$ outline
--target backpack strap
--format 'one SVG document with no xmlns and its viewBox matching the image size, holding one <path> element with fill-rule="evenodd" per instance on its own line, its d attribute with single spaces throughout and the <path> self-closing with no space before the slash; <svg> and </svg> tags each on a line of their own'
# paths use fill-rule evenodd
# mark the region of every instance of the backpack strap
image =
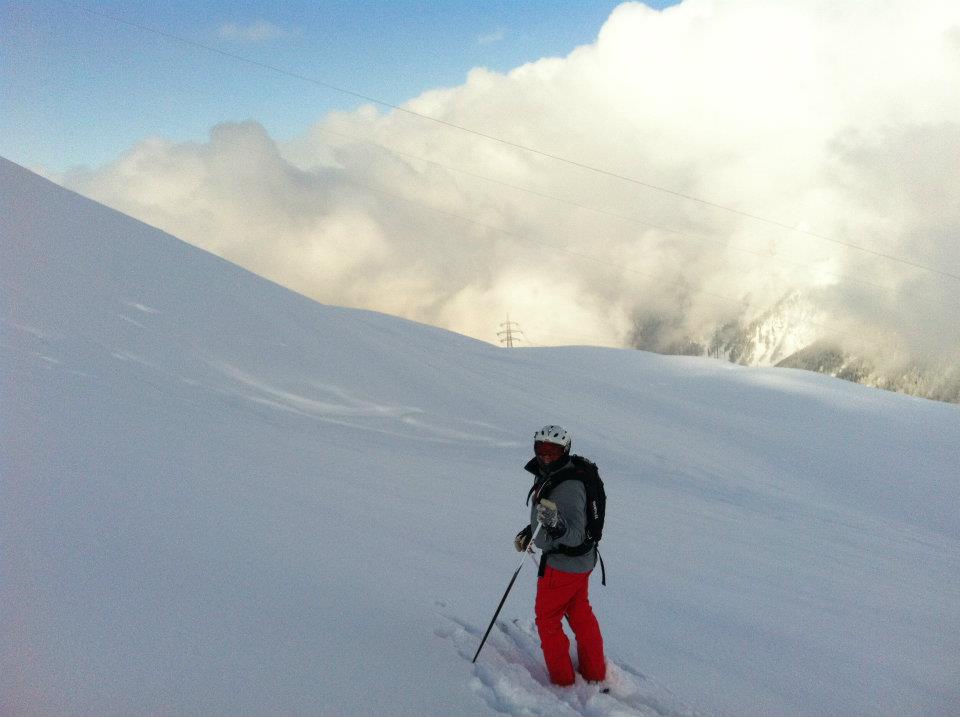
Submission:
<svg viewBox="0 0 960 717">
<path fill-rule="evenodd" d="M 554 550 L 542 552 L 538 570 L 538 577 L 542 577 L 545 575 L 545 571 L 547 564 L 547 559 L 550 555 L 563 552 L 555 549 Z M 597 544 L 593 543 L 593 548 L 596 552 L 597 559 L 601 568 L 601 584 L 606 587 L 606 581 L 605 566 Z"/>
</svg>

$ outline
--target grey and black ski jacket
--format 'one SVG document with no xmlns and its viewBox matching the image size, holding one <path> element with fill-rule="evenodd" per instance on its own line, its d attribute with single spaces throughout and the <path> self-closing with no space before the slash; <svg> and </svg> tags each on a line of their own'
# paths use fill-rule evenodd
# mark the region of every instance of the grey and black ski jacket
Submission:
<svg viewBox="0 0 960 717">
<path fill-rule="evenodd" d="M 547 553 L 561 546 L 578 547 L 585 541 L 587 524 L 586 507 L 586 491 L 581 480 L 569 477 L 564 473 L 577 470 L 569 457 L 565 457 L 558 467 L 551 467 L 550 472 L 544 472 L 535 457 L 525 465 L 525 469 L 536 477 L 530 497 L 531 517 L 531 529 L 535 532 L 538 526 L 536 507 L 545 485 L 549 494 L 545 497 L 557 504 L 559 513 L 566 526 L 566 531 L 556 539 L 550 537 L 545 530 L 541 531 L 535 542 L 536 547 Z M 597 554 L 594 549 L 580 555 L 567 555 L 558 552 L 546 555 L 547 565 L 557 570 L 574 573 L 582 573 L 592 571 L 596 564 Z"/>
</svg>

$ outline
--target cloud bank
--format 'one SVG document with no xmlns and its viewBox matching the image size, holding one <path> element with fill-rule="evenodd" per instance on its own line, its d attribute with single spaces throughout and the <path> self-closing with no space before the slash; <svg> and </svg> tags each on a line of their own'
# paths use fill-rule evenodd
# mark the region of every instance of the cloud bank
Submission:
<svg viewBox="0 0 960 717">
<path fill-rule="evenodd" d="M 501 74 L 476 68 L 461 86 L 428 91 L 404 105 L 409 110 L 673 191 L 665 192 L 580 168 L 401 112 L 366 108 L 328 115 L 297 140 L 279 145 L 255 122 L 221 124 L 200 145 L 147 138 L 108 166 L 62 177 L 64 184 L 323 302 L 382 310 L 493 341 L 508 312 L 534 343 L 629 344 L 639 326 L 654 320 L 670 341 L 706 336 L 724 321 L 753 319 L 790 294 L 804 297 L 795 332 L 887 356 L 960 357 L 960 281 L 879 256 L 888 255 L 960 276 L 960 4 L 950 0 L 843 3 L 805 0 L 688 0 L 661 12 L 630 2 L 615 9 L 593 44 Z M 735 209 L 739 214 L 682 198 L 679 193 Z M 751 219 L 744 213 L 771 218 L 800 232 Z"/>
</svg>

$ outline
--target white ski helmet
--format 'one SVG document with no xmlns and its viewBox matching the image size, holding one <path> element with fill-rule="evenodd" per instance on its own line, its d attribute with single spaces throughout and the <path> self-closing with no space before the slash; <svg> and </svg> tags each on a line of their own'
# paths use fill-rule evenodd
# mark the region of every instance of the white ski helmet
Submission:
<svg viewBox="0 0 960 717">
<path fill-rule="evenodd" d="M 563 447 L 567 454 L 570 450 L 572 441 L 569 433 L 561 427 L 556 425 L 547 425 L 534 434 L 534 442 L 545 442 L 559 445 Z"/>
</svg>

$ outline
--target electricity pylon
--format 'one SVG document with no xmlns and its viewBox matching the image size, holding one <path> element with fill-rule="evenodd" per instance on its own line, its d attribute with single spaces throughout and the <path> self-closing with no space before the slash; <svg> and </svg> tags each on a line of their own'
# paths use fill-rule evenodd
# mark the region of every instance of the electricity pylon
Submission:
<svg viewBox="0 0 960 717">
<path fill-rule="evenodd" d="M 509 319 L 508 313 L 506 322 L 500 324 L 502 330 L 497 332 L 500 342 L 509 348 L 514 348 L 514 341 L 524 340 L 523 333 L 518 324 Z"/>
</svg>

